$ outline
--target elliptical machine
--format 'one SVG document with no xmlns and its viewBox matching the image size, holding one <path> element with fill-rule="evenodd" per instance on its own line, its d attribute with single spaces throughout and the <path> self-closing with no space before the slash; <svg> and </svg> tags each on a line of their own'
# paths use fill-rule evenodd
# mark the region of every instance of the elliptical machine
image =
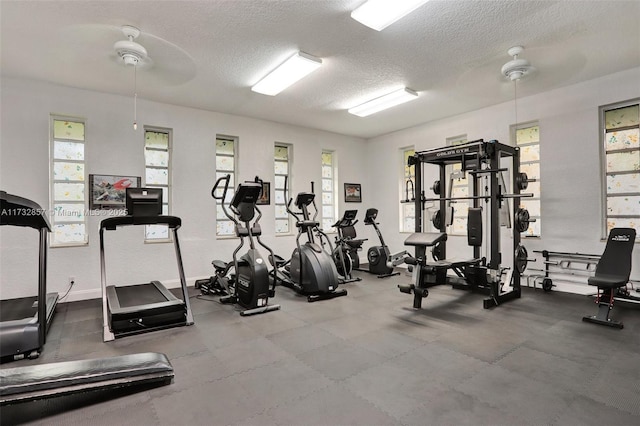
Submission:
<svg viewBox="0 0 640 426">
<path fill-rule="evenodd" d="M 355 219 L 358 210 L 346 210 L 342 218 L 333 225 L 336 229 L 338 234 L 335 239 L 336 246 L 332 253 L 332 257 L 336 265 L 338 273 L 341 277 L 341 283 L 347 283 L 361 280 L 361 277 L 352 277 L 351 272 L 359 267 L 359 260 L 357 252 L 361 247 L 365 239 L 355 239 L 356 235 L 354 225 L 359 221 Z"/>
<path fill-rule="evenodd" d="M 314 237 L 314 231 L 320 239 L 325 238 L 332 252 L 332 245 L 327 235 L 322 232 L 316 219 L 318 212 L 315 202 L 315 198 L 312 181 L 310 193 L 306 192 L 298 193 L 295 204 L 300 211 L 294 213 L 291 209 L 292 198 L 288 199 L 287 212 L 296 219 L 296 225 L 298 232 L 296 239 L 296 246 L 289 260 L 285 260 L 279 256 L 273 256 L 272 264 L 274 268 L 274 280 L 294 290 L 299 293 L 307 296 L 308 303 L 347 295 L 347 290 L 338 288 L 339 284 L 339 276 L 330 254 L 325 251 L 322 246 L 316 243 Z M 310 217 L 308 205 L 313 205 L 315 212 L 312 220 Z M 287 178 L 285 175 L 284 191 L 286 200 L 287 190 Z M 307 240 L 304 244 L 300 244 L 300 238 L 306 234 Z"/>
<path fill-rule="evenodd" d="M 406 250 L 397 253 L 391 254 L 388 247 L 385 243 L 376 221 L 378 210 L 374 208 L 370 208 L 366 210 L 364 221 L 365 225 L 372 225 L 376 232 L 380 241 L 380 245 L 370 247 L 367 252 L 368 269 L 355 268 L 356 270 L 365 271 L 373 274 L 377 274 L 379 278 L 383 278 L 401 274 L 398 272 L 394 272 L 394 267 L 405 262 L 405 258 L 409 256 Z"/>
<path fill-rule="evenodd" d="M 215 271 L 215 275 L 205 280 L 196 281 L 195 286 L 200 289 L 202 294 L 212 294 L 222 296 L 219 301 L 224 304 L 237 304 L 244 308 L 239 315 L 246 316 L 264 313 L 280 309 L 280 305 L 269 305 L 267 300 L 275 295 L 275 268 L 271 280 L 267 265 L 256 248 L 253 240 L 255 236 L 260 245 L 269 251 L 272 264 L 274 255 L 273 251 L 260 240 L 261 230 L 259 222 L 262 215 L 256 204 L 263 187 L 262 183 L 257 176 L 254 182 L 248 182 L 240 183 L 229 205 L 232 215 L 224 205 L 231 175 L 227 175 L 217 180 L 211 192 L 213 198 L 221 201 L 222 208 L 226 216 L 235 223 L 235 235 L 240 238 L 240 243 L 233 253 L 233 261 L 226 263 L 220 260 L 214 260 L 212 264 Z M 245 236 L 249 241 L 250 250 L 238 259 L 237 254 L 244 245 Z M 222 196 L 217 196 L 216 193 L 221 182 L 225 182 Z M 259 214 L 252 226 L 251 222 L 255 216 L 255 211 Z M 232 267 L 234 272 L 230 273 Z"/>
</svg>

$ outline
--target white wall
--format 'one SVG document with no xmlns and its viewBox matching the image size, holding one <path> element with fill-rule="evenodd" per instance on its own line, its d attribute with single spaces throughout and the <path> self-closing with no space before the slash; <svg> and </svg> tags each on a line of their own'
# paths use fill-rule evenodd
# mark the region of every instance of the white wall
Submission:
<svg viewBox="0 0 640 426">
<path fill-rule="evenodd" d="M 543 250 L 601 254 L 604 248 L 602 225 L 598 106 L 640 97 L 640 67 L 594 80 L 524 98 L 518 99 L 518 122 L 538 121 L 540 126 L 542 198 L 541 203 L 543 226 L 541 238 L 526 238 L 523 243 L 531 255 L 534 250 Z M 398 233 L 399 208 L 396 202 L 401 196 L 398 181 L 400 162 L 399 148 L 412 145 L 418 150 L 444 146 L 448 137 L 466 134 L 469 140 L 482 138 L 486 140 L 496 139 L 503 143 L 510 143 L 509 128 L 515 121 L 514 105 L 512 101 L 503 104 L 436 121 L 371 139 L 368 146 L 367 162 L 370 172 L 369 185 L 376 188 L 371 202 L 380 209 L 381 229 L 392 252 L 402 249 L 404 240 L 408 235 Z M 466 237 L 453 236 L 449 238 L 448 255 L 470 255 L 472 250 L 466 245 Z M 640 248 L 634 249 L 632 278 L 640 279 Z M 510 237 L 503 231 L 503 257 L 510 259 Z M 558 289 L 577 292 L 590 291 L 586 285 L 580 286 L 561 285 Z M 436 177 L 434 169 L 433 178 L 426 179 L 427 189 Z M 396 158 L 397 162 L 389 162 L 390 158 Z M 541 267 L 540 263 L 529 266 Z"/>
<path fill-rule="evenodd" d="M 275 141 L 293 144 L 292 194 L 309 189 L 310 181 L 321 182 L 321 149 L 335 149 L 339 164 L 339 189 L 346 182 L 366 182 L 368 168 L 362 157 L 366 144 L 363 139 L 254 119 L 138 100 L 138 132 L 132 129 L 133 103 L 131 98 L 53 85 L 41 82 L 2 77 L 1 82 L 0 189 L 34 200 L 47 209 L 49 200 L 49 117 L 52 113 L 86 118 L 86 154 L 87 174 L 144 175 L 143 124 L 173 129 L 172 181 L 173 185 L 172 213 L 182 218 L 183 224 L 179 234 L 186 274 L 191 286 L 195 278 L 211 275 L 211 259 L 229 260 L 237 243 L 235 239 L 215 240 L 215 203 L 209 194 L 215 178 L 215 134 L 221 134 L 239 137 L 239 179 L 248 180 L 258 174 L 264 181 L 273 182 L 273 146 Z M 108 281 L 120 284 L 132 284 L 158 279 L 173 287 L 178 284 L 172 244 L 143 244 L 142 230 L 137 227 L 106 233 Z M 98 233 L 100 217 L 89 217 L 89 246 L 50 249 L 48 277 L 50 291 L 65 292 L 70 275 L 76 278 L 76 284 L 67 300 L 95 298 L 100 296 L 99 238 Z M 37 232 L 0 226 L 0 264 L 2 279 L 1 298 L 35 295 L 37 286 Z M 288 257 L 295 246 L 294 236 L 274 236 L 274 203 L 263 208 L 263 240 L 283 257 Z M 365 200 L 373 198 L 371 186 L 364 184 L 362 193 Z"/>
</svg>

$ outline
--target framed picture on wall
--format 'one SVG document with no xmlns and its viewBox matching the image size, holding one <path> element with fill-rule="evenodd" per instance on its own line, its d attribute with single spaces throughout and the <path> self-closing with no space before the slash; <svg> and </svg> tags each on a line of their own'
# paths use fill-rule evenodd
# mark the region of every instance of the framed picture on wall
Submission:
<svg viewBox="0 0 640 426">
<path fill-rule="evenodd" d="M 345 202 L 362 202 L 361 195 L 361 185 L 352 183 L 345 183 L 344 186 L 345 198 Z"/>
<path fill-rule="evenodd" d="M 270 183 L 268 182 L 262 182 L 262 191 L 256 203 L 258 205 L 269 205 L 270 203 Z"/>
<path fill-rule="evenodd" d="M 129 176 L 106 175 L 90 174 L 89 179 L 90 194 L 89 201 L 89 207 L 91 210 L 98 209 L 102 210 L 121 209 L 125 209 L 125 202 L 126 188 L 132 187 L 133 188 L 141 186 L 141 177 Z"/>
</svg>

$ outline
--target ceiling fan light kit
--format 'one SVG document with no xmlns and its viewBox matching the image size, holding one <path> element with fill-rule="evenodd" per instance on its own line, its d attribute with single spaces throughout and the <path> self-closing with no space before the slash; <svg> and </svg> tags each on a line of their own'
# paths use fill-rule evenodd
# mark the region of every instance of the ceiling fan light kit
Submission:
<svg viewBox="0 0 640 426">
<path fill-rule="evenodd" d="M 524 48 L 521 46 L 514 46 L 507 51 L 508 54 L 514 58 L 502 66 L 501 71 L 502 75 L 508 78 L 512 81 L 517 81 L 534 71 L 534 68 L 528 60 L 517 57 L 523 52 Z"/>
<path fill-rule="evenodd" d="M 132 26 L 126 25 L 122 27 L 122 31 L 127 38 L 127 40 L 121 40 L 116 42 L 113 48 L 126 65 L 137 65 L 145 60 L 148 56 L 147 50 L 140 44 L 134 41 L 140 34 L 140 30 Z"/>
</svg>

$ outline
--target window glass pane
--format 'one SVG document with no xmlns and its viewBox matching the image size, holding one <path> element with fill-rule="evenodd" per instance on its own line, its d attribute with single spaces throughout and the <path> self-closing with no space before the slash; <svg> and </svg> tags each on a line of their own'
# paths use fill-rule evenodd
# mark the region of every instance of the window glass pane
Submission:
<svg viewBox="0 0 640 426">
<path fill-rule="evenodd" d="M 409 217 L 405 216 L 403 223 L 404 228 L 404 232 L 414 232 L 415 228 L 415 218 L 413 217 Z"/>
<path fill-rule="evenodd" d="M 285 176 L 275 176 L 275 188 L 279 189 L 283 189 L 284 187 Z"/>
<path fill-rule="evenodd" d="M 84 181 L 85 172 L 83 163 L 76 163 L 58 162 L 54 162 L 54 168 L 53 175 L 55 180 L 80 181 Z"/>
<path fill-rule="evenodd" d="M 332 226 L 335 222 L 331 220 L 323 219 L 322 223 L 322 227 L 323 231 L 328 232 L 332 232 L 333 230 Z"/>
<path fill-rule="evenodd" d="M 639 139 L 640 129 L 628 129 L 630 130 L 608 132 L 605 137 L 606 138 L 605 145 L 607 151 L 631 148 L 637 148 L 640 146 Z"/>
<path fill-rule="evenodd" d="M 331 178 L 332 176 L 332 166 L 324 166 L 323 164 L 322 169 L 322 177 L 325 178 Z"/>
<path fill-rule="evenodd" d="M 466 221 L 466 219 L 468 215 L 468 210 L 470 206 L 471 205 L 467 202 L 457 202 L 453 204 L 454 210 L 454 216 L 457 216 L 464 217 Z"/>
<path fill-rule="evenodd" d="M 276 219 L 275 223 L 276 233 L 288 233 L 289 231 L 289 220 L 287 219 Z"/>
<path fill-rule="evenodd" d="M 328 204 L 332 204 L 333 202 L 333 194 L 330 192 L 323 192 L 322 195 L 322 203 L 323 205 Z M 330 215 L 332 216 L 332 212 Z"/>
<path fill-rule="evenodd" d="M 235 228 L 233 222 L 226 220 L 217 220 L 216 227 L 216 234 L 219 235 L 224 236 L 235 235 Z"/>
<path fill-rule="evenodd" d="M 451 194 L 452 192 L 452 197 L 465 197 L 469 195 L 469 191 L 468 186 L 454 186 L 452 189 Z"/>
<path fill-rule="evenodd" d="M 539 179 L 540 177 L 540 164 L 538 163 L 534 163 L 530 164 L 521 164 L 520 167 L 520 172 L 523 172 L 527 174 L 528 178 L 533 179 Z"/>
<path fill-rule="evenodd" d="M 234 154 L 234 142 L 230 140 L 223 140 L 217 139 L 216 142 L 216 153 L 219 154 L 225 154 L 231 156 L 235 155 Z"/>
<path fill-rule="evenodd" d="M 66 203 L 64 204 L 55 204 L 53 211 L 53 220 L 56 222 L 76 222 L 85 220 L 85 207 L 84 203 Z"/>
<path fill-rule="evenodd" d="M 467 223 L 466 216 L 462 217 L 454 217 L 452 228 L 452 232 L 462 234 L 466 234 L 467 230 Z"/>
<path fill-rule="evenodd" d="M 403 204 L 404 214 L 407 216 L 415 217 L 415 204 L 413 203 L 406 203 L 408 204 Z"/>
<path fill-rule="evenodd" d="M 169 159 L 169 152 L 167 151 L 145 150 L 145 164 L 148 166 L 153 166 L 168 167 Z"/>
<path fill-rule="evenodd" d="M 639 215 L 640 196 L 612 196 L 607 198 L 607 215 Z"/>
<path fill-rule="evenodd" d="M 633 228 L 638 232 L 639 226 L 639 222 L 637 218 L 607 218 L 607 235 L 614 228 L 618 227 Z"/>
<path fill-rule="evenodd" d="M 539 142 L 539 126 L 533 126 L 528 128 L 516 129 L 516 140 L 518 145 Z"/>
<path fill-rule="evenodd" d="M 333 214 L 333 206 L 323 206 L 322 209 L 322 214 L 323 218 L 327 218 L 327 220 L 331 221 L 331 225 L 332 224 L 335 222 L 332 220 Z"/>
<path fill-rule="evenodd" d="M 323 152 L 322 155 L 322 165 L 325 165 L 332 166 L 332 153 L 327 152 Z"/>
<path fill-rule="evenodd" d="M 640 122 L 639 105 L 634 105 L 626 107 L 610 110 L 605 112 L 605 117 L 606 129 L 612 129 L 629 126 L 638 125 Z"/>
<path fill-rule="evenodd" d="M 145 237 L 147 240 L 158 239 L 169 239 L 169 231 L 168 226 L 164 225 L 146 225 L 145 228 Z"/>
<path fill-rule="evenodd" d="M 274 166 L 274 173 L 277 175 L 284 175 L 288 174 L 288 163 L 279 161 L 275 161 Z"/>
<path fill-rule="evenodd" d="M 527 209 L 531 217 L 532 216 L 540 216 L 540 201 L 538 200 L 527 200 L 525 201 L 521 201 L 521 206 L 526 209 Z"/>
<path fill-rule="evenodd" d="M 54 139 L 67 139 L 84 141 L 85 137 L 85 127 L 84 123 L 70 121 L 54 120 Z"/>
<path fill-rule="evenodd" d="M 640 150 L 636 151 L 628 152 L 611 153 L 606 155 L 607 163 L 607 173 L 611 172 L 622 171 L 629 171 L 640 170 Z"/>
<path fill-rule="evenodd" d="M 522 235 L 529 236 L 537 236 L 541 235 L 541 220 L 540 218 L 536 218 L 536 222 L 530 222 L 529 227 L 526 232 Z"/>
<path fill-rule="evenodd" d="M 169 134 L 163 132 L 145 131 L 145 147 L 163 149 L 168 150 L 169 146 Z"/>
<path fill-rule="evenodd" d="M 536 144 L 522 147 L 520 153 L 520 161 L 523 162 L 540 161 L 540 144 Z"/>
<path fill-rule="evenodd" d="M 221 171 L 231 171 L 231 173 L 234 169 L 234 159 L 235 158 L 226 156 L 216 155 L 216 170 Z"/>
<path fill-rule="evenodd" d="M 222 219 L 227 217 L 226 216 L 222 207 L 221 204 L 217 204 L 216 207 L 216 216 L 218 219 L 219 220 L 224 220 Z M 226 205 L 225 206 L 226 208 Z"/>
<path fill-rule="evenodd" d="M 286 219 L 288 218 L 288 214 L 284 205 L 276 205 L 275 208 L 275 217 L 278 218 Z"/>
<path fill-rule="evenodd" d="M 168 169 L 157 169 L 147 168 L 145 175 L 145 185 L 168 185 Z"/>
<path fill-rule="evenodd" d="M 522 193 L 532 193 L 535 198 L 539 198 L 540 196 L 540 182 L 529 182 L 528 185 L 527 189 L 523 191 L 520 192 Z"/>
<path fill-rule="evenodd" d="M 75 243 L 85 243 L 85 225 L 83 224 L 73 223 L 75 224 L 58 224 L 53 226 L 53 240 L 56 244 Z"/>
<path fill-rule="evenodd" d="M 284 191 L 280 190 L 275 190 L 275 203 L 278 204 L 286 204 L 288 201 L 285 201 Z"/>
<path fill-rule="evenodd" d="M 322 191 L 332 191 L 332 180 L 330 179 L 323 179 L 322 182 Z"/>
<path fill-rule="evenodd" d="M 79 143 L 58 141 L 54 141 L 54 159 L 71 160 L 76 160 L 80 161 L 84 160 L 84 143 Z"/>
<path fill-rule="evenodd" d="M 277 160 L 281 160 L 286 161 L 288 160 L 288 147 L 280 146 L 275 146 L 275 154 L 274 158 Z"/>
<path fill-rule="evenodd" d="M 54 201 L 85 201 L 85 185 L 82 183 L 54 183 Z"/>
<path fill-rule="evenodd" d="M 640 192 L 640 174 L 636 173 L 631 174 L 607 175 L 607 193 L 613 194 L 618 193 Z M 640 206 L 638 211 L 640 214 Z"/>
</svg>

